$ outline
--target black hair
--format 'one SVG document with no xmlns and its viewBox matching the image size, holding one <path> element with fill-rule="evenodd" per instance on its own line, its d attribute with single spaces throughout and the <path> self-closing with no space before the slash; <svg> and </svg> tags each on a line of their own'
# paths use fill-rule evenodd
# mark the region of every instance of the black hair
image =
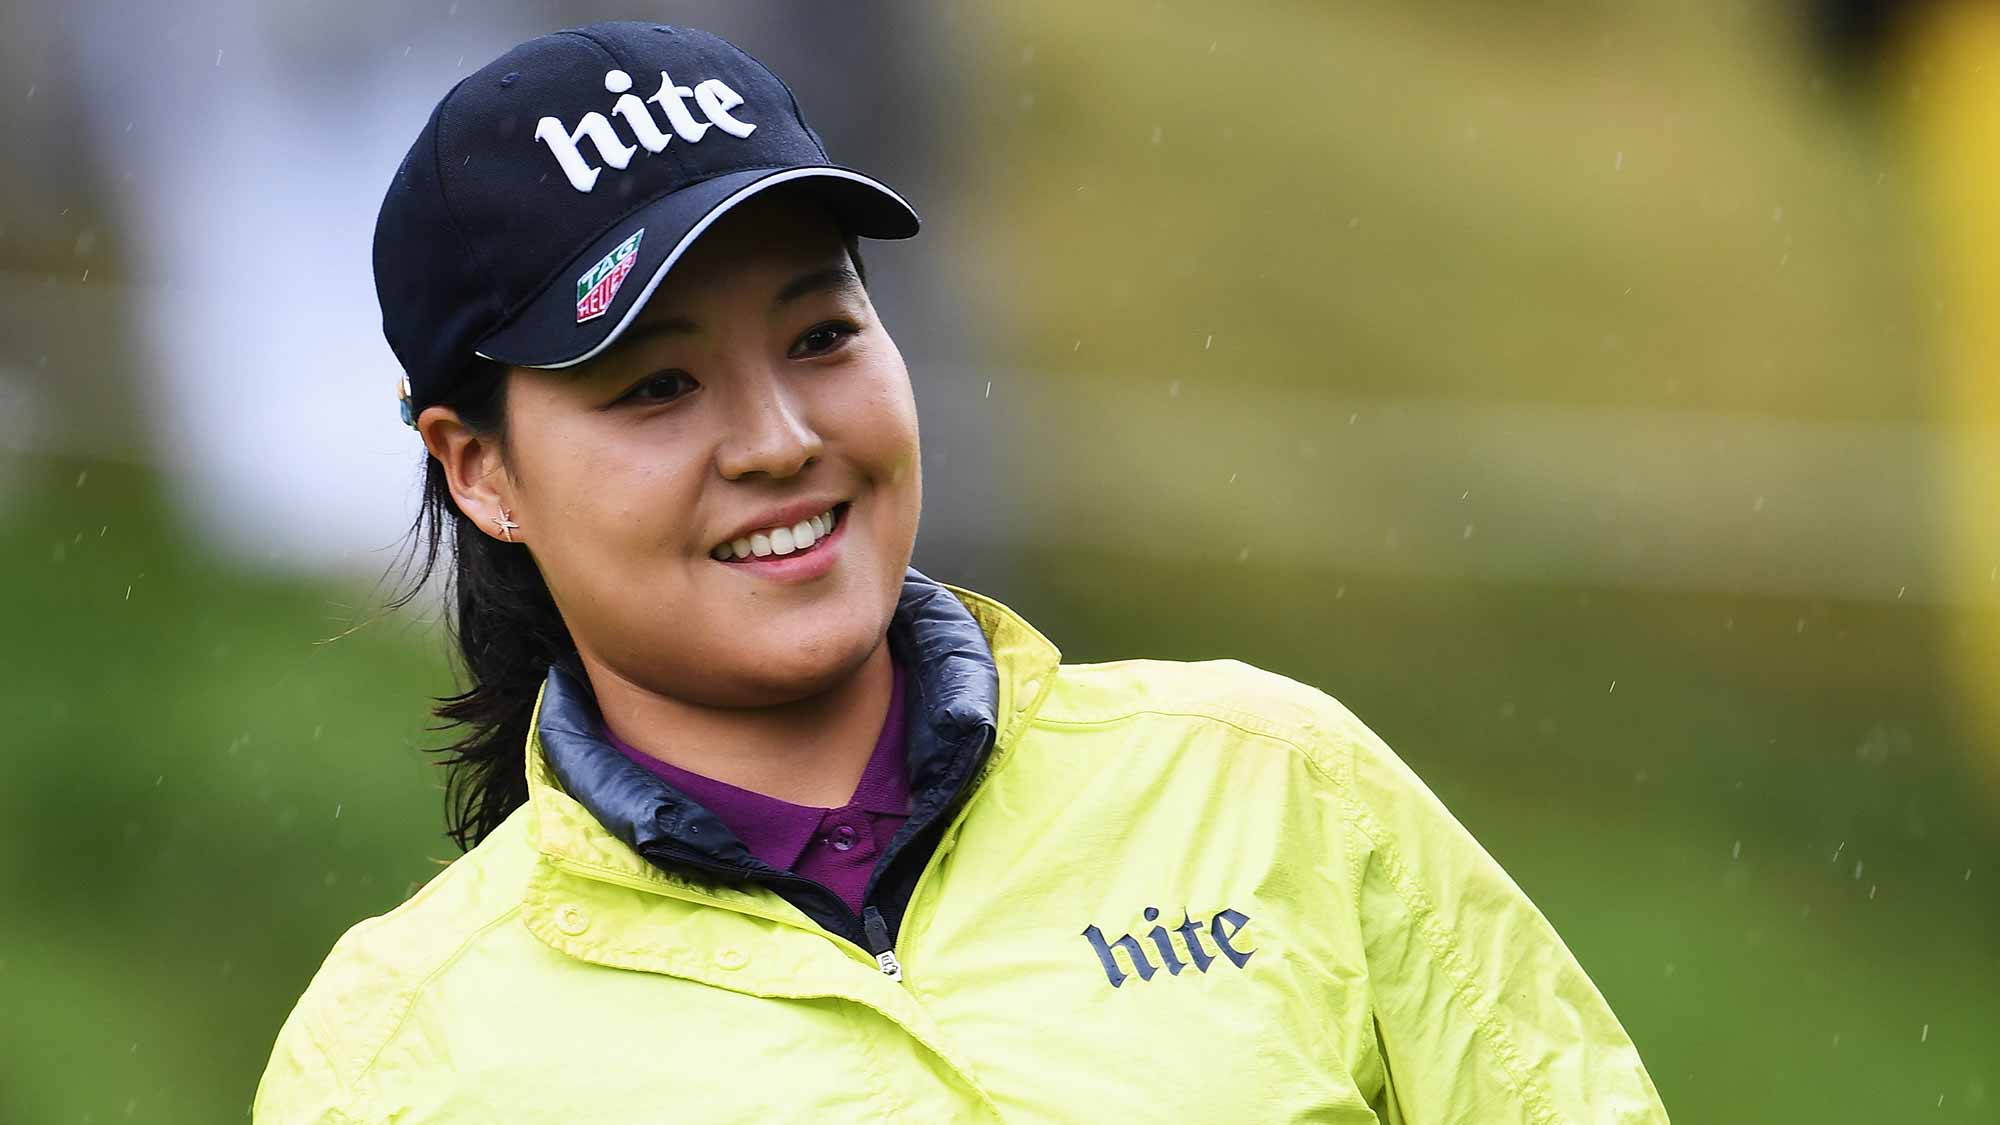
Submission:
<svg viewBox="0 0 2000 1125">
<path fill-rule="evenodd" d="M 411 602 L 450 559 L 445 575 L 448 631 L 454 643 L 463 690 L 436 698 L 433 714 L 444 722 L 434 730 L 459 730 L 458 738 L 446 746 L 426 749 L 446 771 L 445 816 L 447 834 L 463 850 L 473 847 L 527 800 L 524 753 L 536 699 L 551 666 L 562 663 L 581 678 L 573 640 L 527 547 L 489 537 L 454 501 L 442 463 L 426 453 L 420 507 L 407 535 L 400 566 L 405 581 L 388 605 L 398 609 Z M 483 358 L 444 400 L 474 434 L 497 442 L 504 459 L 506 447 L 506 366 Z M 867 280 L 855 235 L 844 234 L 847 252 L 864 287 Z"/>
</svg>

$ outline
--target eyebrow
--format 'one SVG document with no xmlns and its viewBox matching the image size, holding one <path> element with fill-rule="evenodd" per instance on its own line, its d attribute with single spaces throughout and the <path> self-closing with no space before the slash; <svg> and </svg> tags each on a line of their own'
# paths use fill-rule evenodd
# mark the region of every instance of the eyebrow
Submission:
<svg viewBox="0 0 2000 1125">
<path fill-rule="evenodd" d="M 844 263 L 806 272 L 794 278 L 781 287 L 772 301 L 771 310 L 775 312 L 810 294 L 828 292 L 850 292 L 862 290 L 863 285 L 851 265 Z M 618 340 L 618 347 L 656 337 L 695 334 L 700 328 L 693 320 L 683 316 L 672 316 L 635 324 Z"/>
</svg>

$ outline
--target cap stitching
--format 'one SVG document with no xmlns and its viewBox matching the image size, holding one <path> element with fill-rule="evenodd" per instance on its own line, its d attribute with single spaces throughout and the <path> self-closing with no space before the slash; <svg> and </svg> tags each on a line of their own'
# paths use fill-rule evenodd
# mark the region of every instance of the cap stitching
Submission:
<svg viewBox="0 0 2000 1125">
<path fill-rule="evenodd" d="M 452 107 L 452 97 L 476 75 L 469 75 L 455 83 L 439 102 L 432 126 L 432 152 L 433 176 L 446 225 L 469 259 L 478 264 L 482 284 L 480 288 L 483 302 L 494 309 L 499 318 L 504 319 L 504 307 L 494 298 L 491 267 L 483 255 L 479 254 L 461 228 L 450 199 L 441 161 L 442 135 L 446 127 L 446 118 Z M 441 401 L 463 381 L 470 361 L 477 358 L 476 340 L 468 355 L 454 357 L 456 361 L 449 371 L 438 372 L 437 384 L 420 396 L 413 382 L 410 403 L 412 411 Z"/>
<path fill-rule="evenodd" d="M 795 93 L 784 79 L 766 66 L 765 71 L 774 78 L 785 91 L 791 102 L 795 118 L 808 137 L 812 140 L 822 159 L 831 162 L 832 158 L 825 148 L 819 135 L 805 121 Z"/>
</svg>

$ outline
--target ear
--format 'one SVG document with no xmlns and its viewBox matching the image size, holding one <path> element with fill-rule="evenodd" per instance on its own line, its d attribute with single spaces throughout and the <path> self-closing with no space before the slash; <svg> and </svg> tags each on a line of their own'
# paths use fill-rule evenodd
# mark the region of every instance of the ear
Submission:
<svg viewBox="0 0 2000 1125">
<path fill-rule="evenodd" d="M 510 517 L 518 511 L 497 439 L 475 433 L 451 407 L 431 405 L 422 412 L 416 424 L 429 453 L 439 461 L 451 493 L 459 509 L 489 537 L 518 543 L 523 541 L 523 531 L 517 527 L 509 529 L 510 539 L 502 533 L 500 520 L 504 513 Z"/>
</svg>

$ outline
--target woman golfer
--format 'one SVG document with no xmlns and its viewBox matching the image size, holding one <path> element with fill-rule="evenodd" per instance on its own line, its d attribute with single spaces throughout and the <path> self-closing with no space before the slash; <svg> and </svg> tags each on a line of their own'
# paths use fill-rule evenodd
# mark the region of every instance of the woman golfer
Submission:
<svg viewBox="0 0 2000 1125">
<path fill-rule="evenodd" d="M 708 33 L 647 23 L 604 23 L 534 39 L 461 81 L 439 104 L 398 171 L 380 212 L 374 259 L 386 335 L 406 371 L 405 408 L 427 447 L 428 560 L 449 559 L 455 632 L 470 683 L 439 710 L 462 725 L 450 785 L 451 831 L 470 850 L 402 906 L 343 935 L 281 1030 L 254 1106 L 260 1122 L 1022 1121 L 1651 1122 L 1665 1117 L 1637 1053 L 1600 995 L 1536 909 L 1391 750 L 1321 691 L 1234 661 L 1062 664 L 1050 640 L 1002 604 L 909 569 L 922 496 L 910 374 L 865 290 L 856 239 L 912 237 L 919 218 L 890 187 L 831 161 L 784 83 L 743 51 Z"/>
</svg>

